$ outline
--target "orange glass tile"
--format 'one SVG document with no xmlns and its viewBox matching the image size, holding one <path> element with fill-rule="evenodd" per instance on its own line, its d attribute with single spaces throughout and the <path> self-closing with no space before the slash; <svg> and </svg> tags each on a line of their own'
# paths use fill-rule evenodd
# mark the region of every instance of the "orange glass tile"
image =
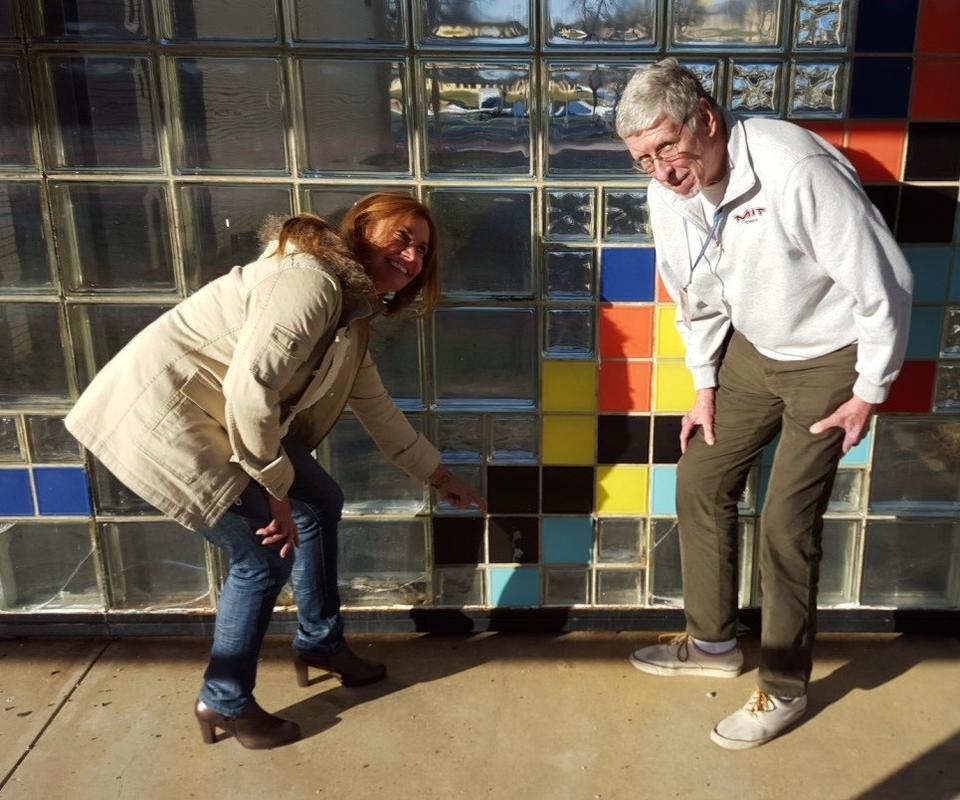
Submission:
<svg viewBox="0 0 960 800">
<path fill-rule="evenodd" d="M 960 58 L 954 57 L 940 58 L 918 57 L 913 64 L 915 68 L 911 115 L 912 119 L 931 119 L 960 120 L 960 91 L 957 87 L 957 77 L 960 70 Z"/>
<path fill-rule="evenodd" d="M 659 274 L 656 275 L 656 298 L 658 302 L 672 302 L 672 299 L 667 291 L 660 278 Z"/>
<path fill-rule="evenodd" d="M 919 16 L 917 43 L 917 50 L 921 53 L 960 53 L 960 13 L 958 13 L 957 0 L 922 0 Z"/>
<path fill-rule="evenodd" d="M 800 126 L 817 134 L 838 149 L 844 148 L 844 128 L 842 122 L 821 122 L 797 122 Z"/>
<path fill-rule="evenodd" d="M 652 353 L 653 306 L 601 305 L 599 311 L 599 331 L 600 353 L 601 357 L 650 357 Z"/>
<path fill-rule="evenodd" d="M 863 182 L 878 181 L 896 181 L 900 178 L 905 139 L 906 127 L 904 123 L 894 122 L 850 122 L 847 131 L 847 144 L 844 152 L 856 168 Z"/>
<path fill-rule="evenodd" d="M 600 363 L 599 384 L 599 411 L 649 411 L 650 405 L 652 366 L 651 362 L 620 362 L 604 361 Z"/>
</svg>

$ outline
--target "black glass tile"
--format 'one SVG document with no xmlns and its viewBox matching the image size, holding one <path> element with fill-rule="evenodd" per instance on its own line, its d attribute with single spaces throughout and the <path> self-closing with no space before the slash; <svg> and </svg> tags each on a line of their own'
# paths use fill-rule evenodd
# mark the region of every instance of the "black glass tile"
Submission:
<svg viewBox="0 0 960 800">
<path fill-rule="evenodd" d="M 857 27 L 856 52 L 901 52 L 908 53 L 913 52 L 917 16 L 918 0 L 867 0 L 861 4 Z"/>
<path fill-rule="evenodd" d="M 912 62 L 911 58 L 855 58 L 851 89 L 850 118 L 905 118 L 908 113 L 908 103 L 911 79 Z"/>
<path fill-rule="evenodd" d="M 594 472 L 593 467 L 543 467 L 543 498 L 542 509 L 544 513 L 592 513 L 593 507 Z"/>
<path fill-rule="evenodd" d="M 484 560 L 483 542 L 484 520 L 476 517 L 462 518 L 454 518 L 434 517 L 433 522 L 433 556 L 435 565 L 466 564 L 478 564 Z"/>
<path fill-rule="evenodd" d="M 536 513 L 539 505 L 539 475 L 537 466 L 498 466 L 488 468 L 487 476 L 488 484 L 487 500 L 490 513 Z"/>
<path fill-rule="evenodd" d="M 897 230 L 897 240 L 902 243 L 939 243 L 952 241 L 954 223 L 957 210 L 957 186 L 933 187 L 904 185 L 902 189 Z"/>
<path fill-rule="evenodd" d="M 537 563 L 539 559 L 539 523 L 536 517 L 491 517 L 489 524 L 489 559 L 491 563 Z"/>
<path fill-rule="evenodd" d="M 880 212 L 890 231 L 895 231 L 896 216 L 899 198 L 900 186 L 887 184 L 879 185 L 864 185 L 865 192 L 870 200 Z"/>
<path fill-rule="evenodd" d="M 646 416 L 604 415 L 598 417 L 597 440 L 598 463 L 605 464 L 632 463 L 648 463 L 648 458 L 650 427 L 650 418 Z"/>
<path fill-rule="evenodd" d="M 910 124 L 905 172 L 905 180 L 932 181 L 956 181 L 960 176 L 960 122 L 919 122 Z"/>
<path fill-rule="evenodd" d="M 679 439 L 679 435 L 681 427 L 682 416 L 658 416 L 654 419 L 653 432 L 653 463 L 662 464 L 671 464 L 679 461 L 681 454 Z"/>
</svg>

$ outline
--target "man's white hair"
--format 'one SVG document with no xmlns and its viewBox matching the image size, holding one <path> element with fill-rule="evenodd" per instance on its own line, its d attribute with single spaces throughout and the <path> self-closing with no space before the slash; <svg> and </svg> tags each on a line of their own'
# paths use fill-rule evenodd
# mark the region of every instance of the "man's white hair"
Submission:
<svg viewBox="0 0 960 800">
<path fill-rule="evenodd" d="M 630 79 L 619 102 L 616 120 L 616 131 L 620 138 L 633 135 L 652 126 L 662 117 L 666 117 L 678 123 L 686 123 L 692 129 L 696 128 L 696 109 L 701 98 L 707 99 L 713 107 L 717 105 L 692 71 L 680 65 L 676 59 L 671 57 L 638 69 Z"/>
</svg>

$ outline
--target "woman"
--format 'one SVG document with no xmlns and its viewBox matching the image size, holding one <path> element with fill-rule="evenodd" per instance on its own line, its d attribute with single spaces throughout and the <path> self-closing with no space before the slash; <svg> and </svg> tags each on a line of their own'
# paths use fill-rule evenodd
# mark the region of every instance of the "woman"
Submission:
<svg viewBox="0 0 960 800">
<path fill-rule="evenodd" d="M 259 260 L 211 282 L 139 333 L 96 377 L 66 419 L 67 428 L 123 482 L 162 511 L 226 551 L 231 566 L 219 600 L 212 653 L 195 711 L 205 742 L 213 742 L 216 727 L 232 732 L 245 748 L 272 747 L 299 739 L 298 725 L 265 712 L 253 698 L 257 659 L 276 598 L 290 576 L 298 609 L 298 630 L 293 643 L 298 682 L 305 686 L 308 665 L 335 672 L 345 685 L 360 685 L 384 678 L 385 666 L 357 657 L 344 642 L 336 573 L 338 523 L 344 499 L 338 485 L 310 455 L 348 404 L 390 461 L 417 479 L 429 481 L 443 498 L 457 507 L 484 506 L 482 499 L 441 465 L 438 451 L 413 429 L 388 396 L 367 350 L 371 317 L 380 312 L 395 315 L 420 295 L 426 311 L 436 302 L 439 286 L 435 230 L 427 207 L 409 197 L 379 192 L 357 202 L 342 222 L 340 237 L 319 217 L 304 213 L 283 223 Z"/>
</svg>

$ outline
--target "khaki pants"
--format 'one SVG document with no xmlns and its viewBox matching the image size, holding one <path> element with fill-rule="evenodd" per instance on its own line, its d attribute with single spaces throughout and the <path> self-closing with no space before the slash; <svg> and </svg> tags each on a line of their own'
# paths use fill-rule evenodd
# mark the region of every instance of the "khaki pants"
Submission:
<svg viewBox="0 0 960 800">
<path fill-rule="evenodd" d="M 843 433 L 839 428 L 814 436 L 808 426 L 825 417 L 850 398 L 855 378 L 856 344 L 808 361 L 779 361 L 762 356 L 742 335 L 734 332 L 720 368 L 716 401 L 715 445 L 707 446 L 699 429 L 678 465 L 677 499 L 687 633 L 706 642 L 734 639 L 738 605 L 737 583 L 738 547 L 737 505 L 753 461 L 777 433 L 781 432 L 761 518 L 760 563 L 762 594 L 762 625 L 759 688 L 773 695 L 788 697 L 803 695 L 810 677 L 823 520 L 841 453 Z"/>
</svg>

